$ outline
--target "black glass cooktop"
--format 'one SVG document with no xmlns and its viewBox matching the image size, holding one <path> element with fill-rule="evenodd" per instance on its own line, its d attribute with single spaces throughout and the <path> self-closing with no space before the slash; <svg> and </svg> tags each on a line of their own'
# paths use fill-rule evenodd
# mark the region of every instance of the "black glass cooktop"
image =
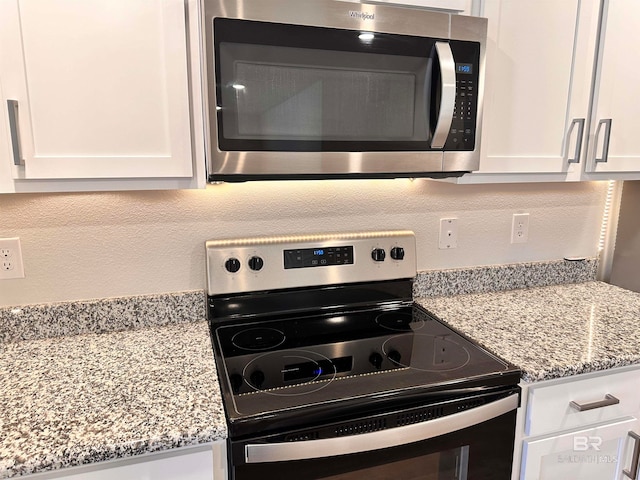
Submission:
<svg viewBox="0 0 640 480">
<path fill-rule="evenodd" d="M 421 307 L 414 305 L 390 309 L 380 308 L 350 312 L 217 326 L 212 332 L 225 406 L 230 423 L 261 417 L 273 417 L 292 410 L 334 408 L 346 403 L 371 402 L 381 399 L 417 397 L 434 393 L 453 392 L 507 382 L 517 383 L 519 375 L 515 367 L 495 357 L 437 320 Z"/>
</svg>

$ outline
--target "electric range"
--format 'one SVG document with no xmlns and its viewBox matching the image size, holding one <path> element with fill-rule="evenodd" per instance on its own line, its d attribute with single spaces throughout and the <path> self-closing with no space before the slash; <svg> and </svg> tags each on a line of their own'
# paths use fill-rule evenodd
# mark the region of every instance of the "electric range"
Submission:
<svg viewBox="0 0 640 480">
<path fill-rule="evenodd" d="M 466 431 L 495 436 L 502 431 L 503 451 L 483 452 L 497 461 L 496 476 L 510 470 L 520 371 L 449 327 L 412 300 L 416 263 L 415 237 L 411 231 L 396 231 L 218 240 L 206 242 L 208 298 L 208 321 L 229 430 L 229 462 L 231 478 L 251 478 L 256 467 L 286 479 L 285 471 L 297 472 L 298 478 L 357 478 L 364 463 L 372 473 L 398 467 L 395 449 L 414 451 L 407 460 L 442 475 L 415 478 L 506 478 L 479 475 L 481 468 L 468 453 L 482 451 L 480 440 L 464 439 Z M 438 466 L 425 467 L 424 463 L 436 454 Z M 378 458 L 392 457 L 377 465 Z M 453 448 L 445 449 L 449 437 Z M 419 433 L 402 430 L 421 428 Z M 353 447 L 356 436 L 360 446 Z"/>
</svg>

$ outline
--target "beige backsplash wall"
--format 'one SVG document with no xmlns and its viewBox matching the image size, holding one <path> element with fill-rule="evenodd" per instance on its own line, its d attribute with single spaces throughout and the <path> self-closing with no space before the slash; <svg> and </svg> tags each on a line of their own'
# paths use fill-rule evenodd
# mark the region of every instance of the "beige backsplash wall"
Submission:
<svg viewBox="0 0 640 480">
<path fill-rule="evenodd" d="M 0 195 L 0 237 L 20 236 L 26 273 L 26 279 L 0 281 L 0 305 L 4 306 L 128 295 L 204 289 L 204 243 L 207 239 L 243 236 L 390 229 L 412 229 L 418 238 L 418 270 L 558 259 L 567 256 L 592 256 L 596 254 L 607 184 L 603 182 L 556 184 L 456 185 L 431 180 L 397 180 L 355 181 L 269 182 L 211 185 L 206 190 L 69 194 L 28 194 Z M 457 250 L 438 250 L 439 218 L 454 217 L 459 218 L 459 241 Z M 510 244 L 511 215 L 530 212 L 530 236 L 527 244 Z"/>
</svg>

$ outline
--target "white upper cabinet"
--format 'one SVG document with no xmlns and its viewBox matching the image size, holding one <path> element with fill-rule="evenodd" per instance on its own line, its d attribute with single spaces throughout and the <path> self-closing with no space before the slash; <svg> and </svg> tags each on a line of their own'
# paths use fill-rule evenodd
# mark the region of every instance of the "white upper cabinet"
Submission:
<svg viewBox="0 0 640 480">
<path fill-rule="evenodd" d="M 597 2 L 593 0 L 484 0 L 476 3 L 473 10 L 489 19 L 486 64 L 486 75 L 480 173 L 485 174 L 542 174 L 538 178 L 543 179 L 548 174 L 555 174 L 555 179 L 562 180 L 569 172 L 580 169 L 573 164 L 581 156 L 579 140 L 583 137 L 589 110 L 589 96 L 596 38 L 598 14 Z M 474 181 L 473 176 L 465 176 L 464 180 Z"/>
<path fill-rule="evenodd" d="M 10 189 L 6 177 L 0 182 L 0 189 L 7 191 L 143 188 L 189 187 L 197 184 L 191 129 L 187 6 L 184 0 L 5 0 L 0 3 L 0 74 L 3 122 L 0 126 L 0 162 L 0 175 L 11 177 Z M 126 183 L 132 179 L 155 179 L 148 183 Z M 72 183 L 69 179 L 92 179 L 87 183 Z M 9 146 L 9 167 L 4 159 L 7 142 Z M 43 181 L 65 179 L 65 184 Z"/>
<path fill-rule="evenodd" d="M 591 146 L 588 157 L 587 171 L 604 173 L 617 172 L 635 172 L 635 175 L 624 174 L 620 178 L 640 178 L 640 145 L 637 141 L 640 124 L 638 113 L 640 102 L 639 88 L 640 82 L 640 51 L 638 47 L 638 40 L 640 33 L 640 2 L 636 0 L 610 0 L 604 2 L 600 42 L 599 65 L 595 81 L 593 114 L 590 131 Z M 615 174 L 606 176 L 616 178 Z"/>
</svg>

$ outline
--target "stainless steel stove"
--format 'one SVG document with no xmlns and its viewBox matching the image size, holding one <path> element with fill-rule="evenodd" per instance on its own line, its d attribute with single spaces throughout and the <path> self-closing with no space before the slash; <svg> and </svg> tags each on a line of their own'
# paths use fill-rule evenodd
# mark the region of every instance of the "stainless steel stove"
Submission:
<svg viewBox="0 0 640 480">
<path fill-rule="evenodd" d="M 413 232 L 406 231 L 255 238 L 207 242 L 208 318 L 229 430 L 229 462 L 231 479 L 270 478 L 314 479 L 387 478 L 395 471 L 395 478 L 436 479 L 506 479 L 510 476 L 517 406 L 519 402 L 519 370 L 452 330 L 412 300 L 413 280 L 416 274 L 416 247 Z"/>
</svg>

